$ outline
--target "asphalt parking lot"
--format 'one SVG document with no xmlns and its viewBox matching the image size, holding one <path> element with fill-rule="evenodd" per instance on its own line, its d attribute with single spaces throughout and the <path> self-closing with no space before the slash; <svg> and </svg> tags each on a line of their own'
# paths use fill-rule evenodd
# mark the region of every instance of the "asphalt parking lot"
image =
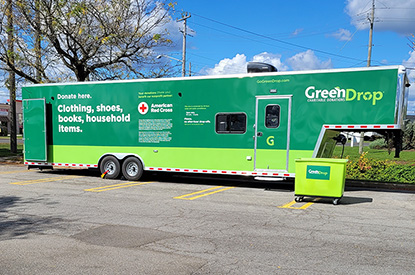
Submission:
<svg viewBox="0 0 415 275">
<path fill-rule="evenodd" d="M 86 170 L 61 170 L 47 171 L 29 170 L 23 165 L 0 165 L 0 274 L 306 274 L 413 274 L 415 269 L 415 193 L 397 190 L 389 191 L 355 188 L 347 188 L 339 205 L 333 205 L 331 200 L 306 198 L 304 202 L 295 203 L 292 182 L 269 184 L 242 179 L 231 180 L 217 177 L 191 177 L 160 174 L 147 174 L 141 182 L 130 182 L 123 180 L 102 180 L 97 172 Z"/>
</svg>

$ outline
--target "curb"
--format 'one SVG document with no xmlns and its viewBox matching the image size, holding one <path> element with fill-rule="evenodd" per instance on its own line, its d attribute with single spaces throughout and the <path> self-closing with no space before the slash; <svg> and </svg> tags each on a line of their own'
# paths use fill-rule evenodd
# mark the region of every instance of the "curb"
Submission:
<svg viewBox="0 0 415 275">
<path fill-rule="evenodd" d="M 346 179 L 345 187 L 347 188 L 360 189 L 380 190 L 399 191 L 404 191 L 415 192 L 415 184 L 405 183 L 382 182 L 369 181 L 349 180 L 348 180 Z"/>
<path fill-rule="evenodd" d="M 10 156 L 8 157 L 0 157 L 0 164 L 22 164 L 23 166 L 23 157 L 21 156 Z"/>
</svg>

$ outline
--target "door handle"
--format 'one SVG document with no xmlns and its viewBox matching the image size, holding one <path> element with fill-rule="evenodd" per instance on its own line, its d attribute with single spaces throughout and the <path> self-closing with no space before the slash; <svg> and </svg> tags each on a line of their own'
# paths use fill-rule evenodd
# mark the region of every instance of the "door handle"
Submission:
<svg viewBox="0 0 415 275">
<path fill-rule="evenodd" d="M 264 134 L 261 132 L 257 132 L 257 136 L 260 137 Z"/>
</svg>

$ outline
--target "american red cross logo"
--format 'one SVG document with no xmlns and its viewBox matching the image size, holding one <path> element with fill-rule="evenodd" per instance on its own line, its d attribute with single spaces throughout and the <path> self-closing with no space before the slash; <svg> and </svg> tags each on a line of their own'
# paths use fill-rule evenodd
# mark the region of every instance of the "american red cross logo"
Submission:
<svg viewBox="0 0 415 275">
<path fill-rule="evenodd" d="M 143 115 L 145 115 L 148 111 L 148 104 L 145 102 L 141 102 L 140 104 L 139 102 L 138 109 L 139 113 Z"/>
</svg>

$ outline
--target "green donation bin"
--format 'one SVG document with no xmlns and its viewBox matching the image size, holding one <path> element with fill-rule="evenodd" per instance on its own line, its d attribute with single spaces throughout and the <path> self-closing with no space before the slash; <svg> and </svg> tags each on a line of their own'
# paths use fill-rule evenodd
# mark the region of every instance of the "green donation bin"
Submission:
<svg viewBox="0 0 415 275">
<path fill-rule="evenodd" d="M 345 176 L 347 159 L 312 158 L 303 158 L 295 160 L 295 167 L 296 171 L 295 180 L 295 201 L 299 202 L 303 200 L 305 196 L 314 197 L 324 197 L 333 198 L 333 204 L 337 204 L 342 197 L 344 192 L 345 182 Z"/>
</svg>

